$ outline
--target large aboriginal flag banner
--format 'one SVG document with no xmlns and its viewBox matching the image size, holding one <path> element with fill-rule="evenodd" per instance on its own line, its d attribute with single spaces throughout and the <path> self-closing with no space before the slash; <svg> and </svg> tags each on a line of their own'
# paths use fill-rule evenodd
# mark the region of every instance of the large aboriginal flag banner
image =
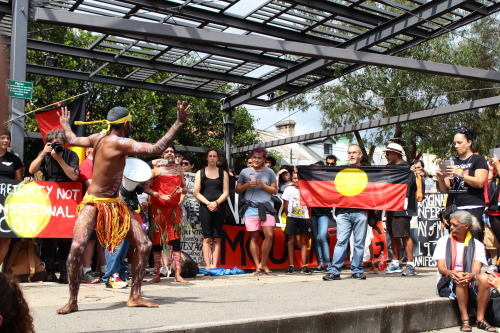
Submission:
<svg viewBox="0 0 500 333">
<path fill-rule="evenodd" d="M 9 180 L 1 180 L 0 185 L 0 237 L 39 238 L 71 238 L 76 218 L 76 205 L 81 202 L 82 196 L 81 182 L 34 182 L 25 183 L 21 181 Z"/>
<path fill-rule="evenodd" d="M 353 167 L 349 166 L 337 167 L 311 166 L 302 166 L 298 167 L 301 204 L 310 207 L 335 207 L 399 211 L 403 210 L 408 186 L 407 184 L 410 174 L 409 167 L 393 165 L 385 166 L 367 166 Z"/>
</svg>

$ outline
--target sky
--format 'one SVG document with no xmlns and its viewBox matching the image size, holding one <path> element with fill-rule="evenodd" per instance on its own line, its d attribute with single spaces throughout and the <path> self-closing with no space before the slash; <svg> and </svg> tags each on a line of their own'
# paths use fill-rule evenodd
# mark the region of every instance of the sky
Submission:
<svg viewBox="0 0 500 333">
<path fill-rule="evenodd" d="M 244 105 L 247 109 L 255 118 L 254 125 L 256 129 L 262 130 L 275 131 L 276 129 L 273 124 L 281 120 L 286 120 L 290 119 L 296 121 L 295 131 L 295 135 L 305 134 L 319 131 L 323 129 L 320 124 L 321 114 L 317 108 L 311 108 L 305 112 L 298 112 L 292 115 L 288 119 L 289 112 L 285 111 L 276 111 L 275 107 L 268 108 L 264 108 L 252 105 Z"/>
</svg>

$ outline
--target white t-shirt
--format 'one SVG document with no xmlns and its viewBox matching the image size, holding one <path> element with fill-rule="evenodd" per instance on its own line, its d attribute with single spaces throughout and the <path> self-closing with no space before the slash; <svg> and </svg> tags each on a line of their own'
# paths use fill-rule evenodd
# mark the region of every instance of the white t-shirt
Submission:
<svg viewBox="0 0 500 333">
<path fill-rule="evenodd" d="M 449 236 L 444 236 L 439 239 L 434 252 L 432 259 L 437 263 L 438 260 L 446 260 L 446 247 Z M 475 256 L 474 260 L 481 262 L 483 266 L 487 266 L 487 263 L 484 244 L 475 239 L 474 238 L 475 246 Z M 455 266 L 455 270 L 459 271 L 463 271 L 463 261 L 464 243 L 456 242 L 457 250 Z"/>
<path fill-rule="evenodd" d="M 308 207 L 300 205 L 300 193 L 298 188 L 292 185 L 286 188 L 282 196 L 282 199 L 288 201 L 288 209 L 287 216 L 296 218 L 309 219 Z"/>
</svg>

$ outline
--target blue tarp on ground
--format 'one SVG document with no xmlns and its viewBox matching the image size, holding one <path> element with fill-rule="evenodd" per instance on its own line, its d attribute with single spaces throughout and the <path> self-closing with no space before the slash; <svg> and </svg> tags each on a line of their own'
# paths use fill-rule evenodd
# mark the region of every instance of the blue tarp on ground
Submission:
<svg viewBox="0 0 500 333">
<path fill-rule="evenodd" d="M 237 268 L 239 267 L 235 267 L 232 269 L 215 268 L 207 269 L 200 269 L 199 272 L 201 274 L 216 276 L 230 275 L 241 274 L 245 274 L 244 270 Z"/>
</svg>

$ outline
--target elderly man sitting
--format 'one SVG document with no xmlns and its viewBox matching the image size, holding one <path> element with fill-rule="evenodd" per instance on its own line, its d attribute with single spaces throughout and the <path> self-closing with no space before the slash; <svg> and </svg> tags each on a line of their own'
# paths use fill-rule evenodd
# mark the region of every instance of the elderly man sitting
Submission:
<svg viewBox="0 0 500 333">
<path fill-rule="evenodd" d="M 469 296 L 469 288 L 473 289 L 474 293 L 477 289 L 477 327 L 488 332 L 496 332 L 496 329 L 487 322 L 484 318 L 490 295 L 490 290 L 488 281 L 489 275 L 485 273 L 480 273 L 481 267 L 487 264 L 484 245 L 480 242 L 472 237 L 471 230 L 480 227 L 477 221 L 468 211 L 458 211 L 450 215 L 451 235 L 442 237 L 438 242 L 432 259 L 437 262 L 438 270 L 441 276 L 438 282 L 438 288 L 442 287 L 447 288 L 449 283 L 449 291 L 451 298 L 456 294 L 457 299 L 460 311 L 462 323 L 460 330 L 464 332 L 472 332 L 468 310 Z M 440 296 L 449 296 L 444 295 L 440 292 Z"/>
</svg>

